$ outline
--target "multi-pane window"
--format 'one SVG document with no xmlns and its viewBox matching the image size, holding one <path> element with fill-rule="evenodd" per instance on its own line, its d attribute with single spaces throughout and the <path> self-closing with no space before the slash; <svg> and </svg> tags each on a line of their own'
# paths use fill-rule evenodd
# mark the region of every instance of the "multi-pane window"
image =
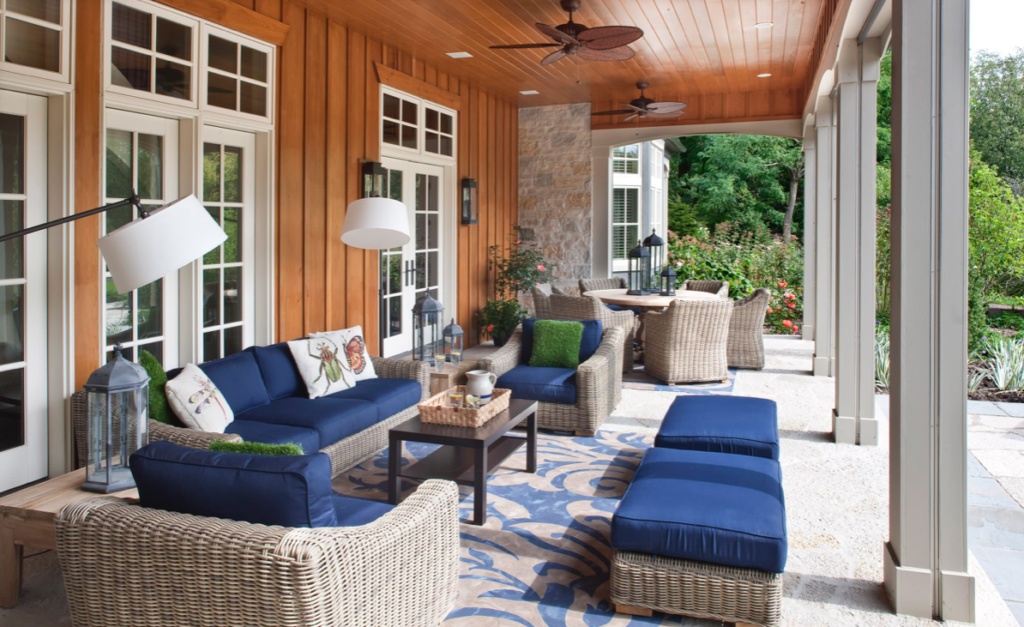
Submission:
<svg viewBox="0 0 1024 627">
<path fill-rule="evenodd" d="M 626 260 L 629 250 L 636 246 L 639 239 L 640 225 L 639 198 L 639 188 L 613 188 L 613 215 L 612 234 L 613 260 Z"/>
<path fill-rule="evenodd" d="M 441 219 L 439 193 L 439 177 L 431 175 L 417 174 L 415 182 L 416 187 L 415 208 L 415 257 L 416 271 L 415 285 L 418 301 L 420 292 L 429 290 L 432 297 L 438 298 L 438 288 L 440 280 L 440 236 L 439 232 Z"/>
<path fill-rule="evenodd" d="M 206 104 L 211 107 L 233 111 L 262 118 L 270 117 L 270 78 L 272 74 L 270 49 L 218 31 L 207 35 L 206 66 Z"/>
<path fill-rule="evenodd" d="M 383 97 L 383 116 L 382 127 L 384 143 L 416 150 L 418 145 L 419 106 L 417 102 L 397 97 L 391 94 L 385 93 Z"/>
<path fill-rule="evenodd" d="M 111 86 L 133 92 L 144 92 L 178 101 L 195 102 L 196 23 L 148 5 L 124 2 L 112 2 L 110 17 L 111 46 L 109 52 Z"/>
<path fill-rule="evenodd" d="M 613 149 L 613 173 L 639 174 L 639 163 L 640 145 L 636 144 Z"/>
<path fill-rule="evenodd" d="M 382 93 L 381 110 L 381 140 L 385 147 L 395 147 L 406 153 L 410 152 L 441 157 L 454 157 L 456 148 L 456 112 L 413 96 L 387 89 Z"/>
<path fill-rule="evenodd" d="M 453 155 L 454 129 L 453 116 L 435 109 L 429 106 L 425 106 L 425 121 L 424 150 L 429 153 L 451 156 Z"/>
<path fill-rule="evenodd" d="M 1 34 L 3 55 L 2 60 L 4 65 L 10 64 L 43 72 L 67 75 L 65 47 L 69 8 L 65 0 L 3 0 L 0 4 L 3 26 Z"/>
<path fill-rule="evenodd" d="M 243 315 L 242 304 L 244 300 L 243 266 L 242 225 L 244 211 L 243 198 L 243 153 L 242 148 L 205 142 L 203 158 L 203 201 L 208 211 L 229 236 L 222 245 L 206 254 L 202 261 L 202 329 L 203 361 L 220 358 L 241 351 L 243 347 Z"/>
<path fill-rule="evenodd" d="M 382 314 L 384 323 L 382 333 L 385 338 L 401 335 L 403 331 L 403 288 L 405 277 L 403 247 L 399 246 L 391 249 L 381 251 L 380 259 L 381 263 L 381 280 Z M 388 169 L 388 176 L 387 197 L 402 202 L 403 198 L 403 180 L 404 172 L 397 169 Z"/>
</svg>

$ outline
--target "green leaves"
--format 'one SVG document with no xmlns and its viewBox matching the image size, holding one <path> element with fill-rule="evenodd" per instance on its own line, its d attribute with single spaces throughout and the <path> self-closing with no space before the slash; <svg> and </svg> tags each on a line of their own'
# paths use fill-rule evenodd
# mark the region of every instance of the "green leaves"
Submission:
<svg viewBox="0 0 1024 627">
<path fill-rule="evenodd" d="M 494 274 L 495 295 L 501 300 L 517 298 L 519 292 L 532 289 L 536 284 L 550 282 L 552 274 L 552 270 L 536 247 L 528 243 L 524 243 L 521 238 L 521 229 L 517 224 L 509 236 L 509 242 L 505 248 L 497 245 L 489 247 L 489 268 Z"/>
<path fill-rule="evenodd" d="M 1024 179 L 1024 49 L 1019 49 L 1017 53 L 1003 57 L 986 52 L 978 53 L 971 66 L 971 137 L 975 147 L 981 154 L 984 161 L 997 167 L 1001 175 L 1017 180 Z"/>
</svg>

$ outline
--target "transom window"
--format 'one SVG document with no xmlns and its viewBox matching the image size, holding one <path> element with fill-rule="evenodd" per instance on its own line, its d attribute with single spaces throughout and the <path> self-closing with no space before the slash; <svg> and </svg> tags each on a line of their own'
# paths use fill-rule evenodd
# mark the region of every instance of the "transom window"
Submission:
<svg viewBox="0 0 1024 627">
<path fill-rule="evenodd" d="M 236 112 L 265 119 L 270 117 L 270 78 L 272 74 L 272 48 L 210 28 L 206 36 L 205 77 L 205 102 L 208 107 Z"/>
<path fill-rule="evenodd" d="M 640 144 L 621 147 L 614 148 L 613 153 L 613 173 L 639 174 L 639 162 Z"/>
<path fill-rule="evenodd" d="M 456 125 L 455 112 L 430 102 L 389 89 L 385 89 L 382 94 L 381 109 L 381 141 L 385 147 L 396 147 L 402 151 L 451 158 L 455 157 Z"/>
<path fill-rule="evenodd" d="M 66 27 L 70 10 L 67 0 L 0 0 L 0 11 L 3 27 L 0 31 L 0 45 L 3 51 L 1 66 L 6 69 L 45 76 L 60 75 L 67 81 L 68 71 Z"/>
<path fill-rule="evenodd" d="M 426 152 L 448 156 L 453 156 L 453 143 L 454 139 L 453 116 L 429 106 L 425 106 L 426 119 L 424 148 Z"/>
<path fill-rule="evenodd" d="M 125 1 L 111 2 L 110 15 L 110 31 L 111 43 L 109 53 L 111 87 L 130 93 L 142 92 L 176 101 L 195 102 L 196 33 L 199 23 L 150 5 Z"/>
<path fill-rule="evenodd" d="M 412 100 L 403 99 L 386 92 L 383 97 L 383 122 L 382 127 L 384 143 L 411 149 L 418 150 L 419 103 Z"/>
<path fill-rule="evenodd" d="M 640 220 L 639 203 L 639 188 L 614 188 L 613 193 L 613 220 L 612 230 L 613 260 L 627 260 L 628 251 L 635 246 L 639 239 Z"/>
</svg>

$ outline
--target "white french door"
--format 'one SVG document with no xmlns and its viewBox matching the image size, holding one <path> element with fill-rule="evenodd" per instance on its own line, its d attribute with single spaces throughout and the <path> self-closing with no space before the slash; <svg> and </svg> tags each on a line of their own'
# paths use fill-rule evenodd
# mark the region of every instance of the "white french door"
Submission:
<svg viewBox="0 0 1024 627">
<path fill-rule="evenodd" d="M 0 244 L 0 492 L 46 477 L 48 473 L 46 351 L 47 288 L 46 283 L 46 234 L 41 232 Z M 0 90 L 0 234 L 46 222 L 46 132 L 46 98 Z"/>
<path fill-rule="evenodd" d="M 443 227 L 444 171 L 443 167 L 384 157 L 382 163 L 388 171 L 387 197 L 404 202 L 408 212 L 411 240 L 406 246 L 380 251 L 381 270 L 381 334 L 384 357 L 409 353 L 412 349 L 412 307 L 427 292 L 437 300 L 443 300 Z"/>
</svg>

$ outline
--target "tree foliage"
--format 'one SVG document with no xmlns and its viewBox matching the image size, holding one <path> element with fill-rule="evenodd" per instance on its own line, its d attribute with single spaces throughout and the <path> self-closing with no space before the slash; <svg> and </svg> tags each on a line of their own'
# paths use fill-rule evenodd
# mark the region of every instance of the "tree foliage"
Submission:
<svg viewBox="0 0 1024 627">
<path fill-rule="evenodd" d="M 1007 183 L 999 177 L 996 169 L 984 162 L 979 151 L 971 150 L 969 195 L 970 211 L 969 223 L 971 268 L 980 275 L 981 287 L 984 294 L 1000 294 L 1017 295 L 1024 287 L 1024 200 L 1015 196 Z"/>
<path fill-rule="evenodd" d="M 971 139 L 985 162 L 996 167 L 1000 174 L 1016 181 L 1024 180 L 1024 49 L 1018 49 L 1016 53 L 1003 57 L 986 52 L 979 53 L 971 65 Z"/>
</svg>

